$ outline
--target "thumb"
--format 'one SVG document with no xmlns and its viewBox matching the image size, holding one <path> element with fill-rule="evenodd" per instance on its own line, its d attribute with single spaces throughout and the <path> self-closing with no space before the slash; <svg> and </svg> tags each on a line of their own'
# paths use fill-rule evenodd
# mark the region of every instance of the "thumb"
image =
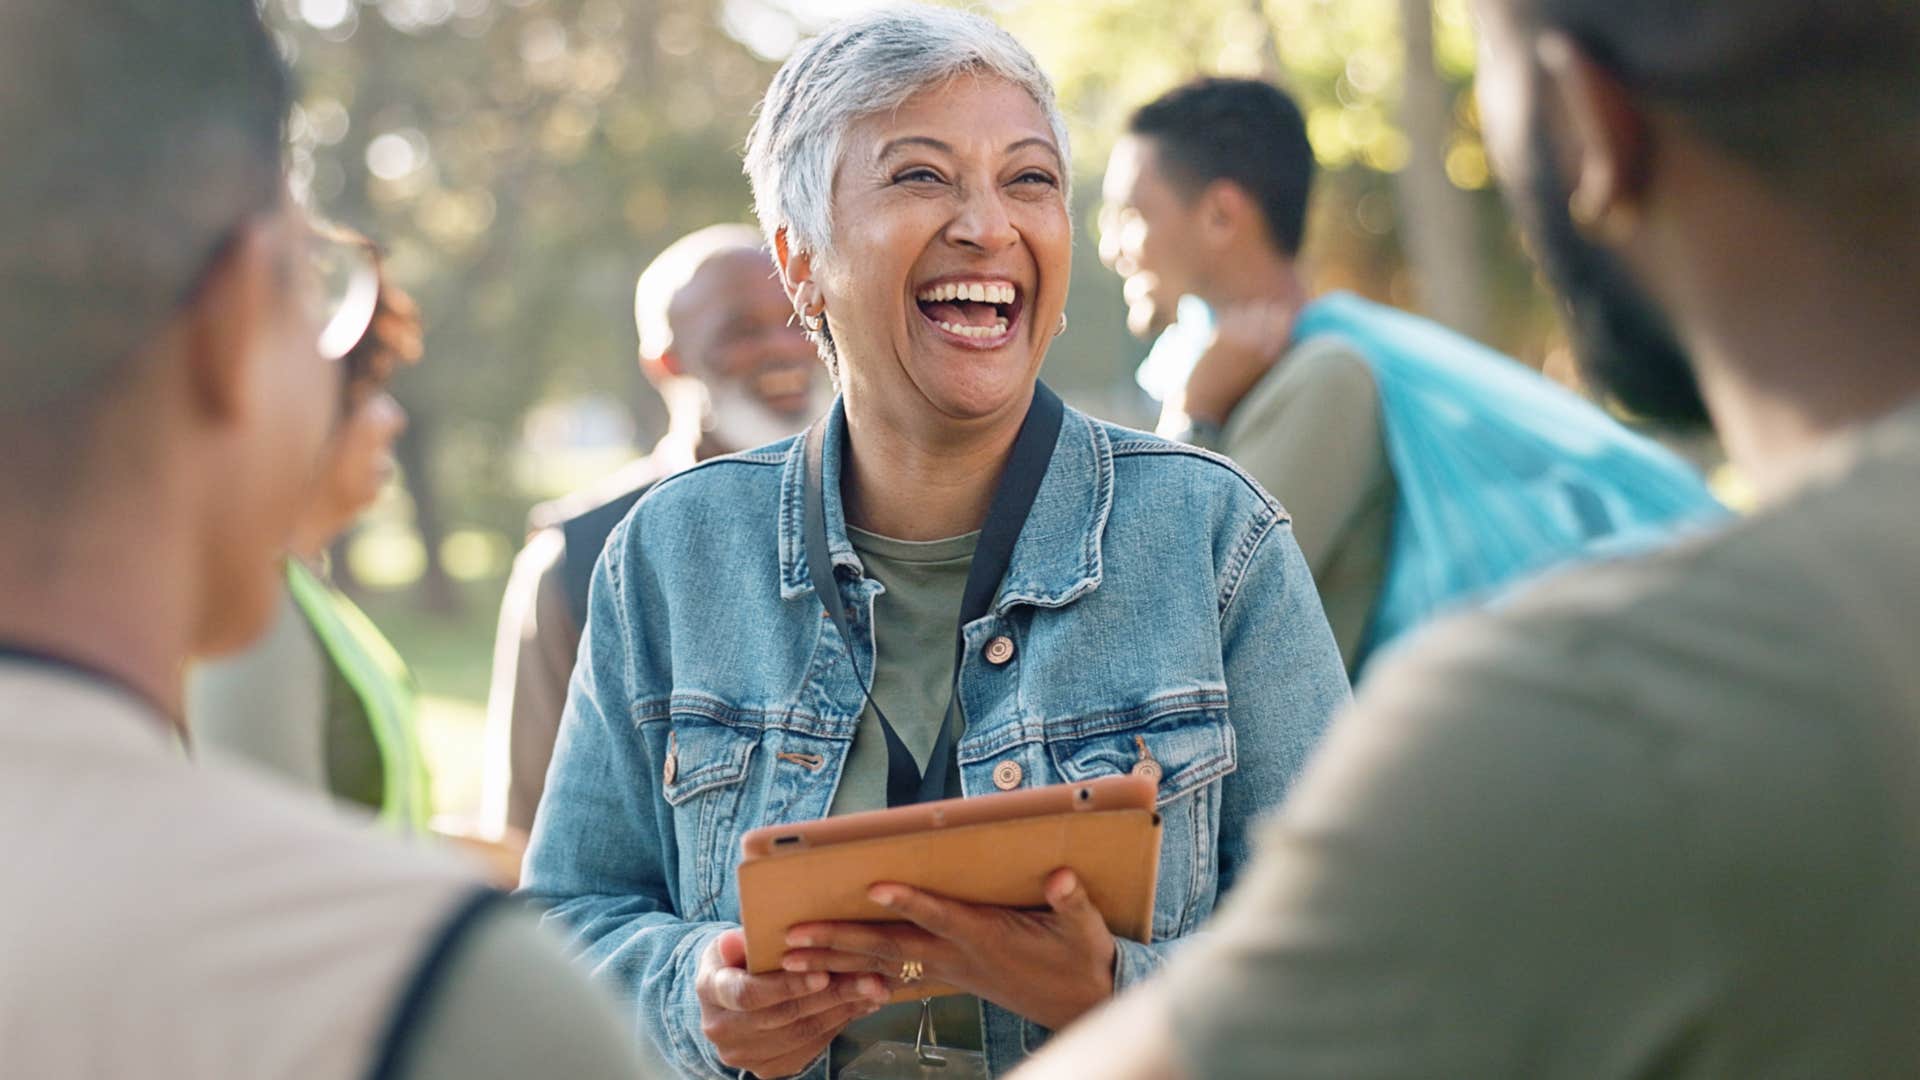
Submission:
<svg viewBox="0 0 1920 1080">
<path fill-rule="evenodd" d="M 726 967 L 745 968 L 747 956 L 746 940 L 742 929 L 730 929 L 723 932 L 715 941 L 715 947 L 721 964 Z"/>
<path fill-rule="evenodd" d="M 1064 918 L 1077 922 L 1095 921 L 1104 923 L 1103 917 L 1093 904 L 1089 895 L 1075 872 L 1067 868 L 1057 869 L 1049 878 L 1044 889 L 1048 904 L 1053 911 Z"/>
</svg>

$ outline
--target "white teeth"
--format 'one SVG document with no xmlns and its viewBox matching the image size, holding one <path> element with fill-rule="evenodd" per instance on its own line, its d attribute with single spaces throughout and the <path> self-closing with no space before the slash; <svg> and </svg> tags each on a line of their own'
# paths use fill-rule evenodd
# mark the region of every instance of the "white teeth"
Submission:
<svg viewBox="0 0 1920 1080">
<path fill-rule="evenodd" d="M 960 283 L 948 282 L 925 289 L 916 296 L 919 301 L 932 303 L 959 300 L 984 303 L 1007 304 L 1013 303 L 1016 295 L 1014 286 L 1007 283 L 968 282 Z"/>
<path fill-rule="evenodd" d="M 996 319 L 996 325 L 978 327 L 942 321 L 936 324 L 942 329 L 960 337 L 983 340 L 995 338 L 1004 334 L 1009 326 L 1006 319 Z"/>
</svg>

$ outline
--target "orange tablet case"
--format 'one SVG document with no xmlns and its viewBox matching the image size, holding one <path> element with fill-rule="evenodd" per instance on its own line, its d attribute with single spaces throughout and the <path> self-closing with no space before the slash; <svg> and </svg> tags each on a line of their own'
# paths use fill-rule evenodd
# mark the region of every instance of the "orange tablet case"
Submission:
<svg viewBox="0 0 1920 1080">
<path fill-rule="evenodd" d="M 1156 784 L 1146 777 L 1116 776 L 1086 782 L 921 804 L 797 824 L 764 827 L 745 834 L 738 880 L 751 972 L 778 971 L 787 930 L 799 923 L 823 921 L 893 922 L 900 917 L 868 900 L 866 891 L 877 882 L 898 882 L 965 902 L 1044 910 L 1044 880 L 1058 867 L 1075 869 L 1114 935 L 1146 943 L 1150 937 L 1160 846 L 1160 818 L 1154 810 Z M 895 995 L 899 1001 L 955 992 L 948 988 L 922 983 Z"/>
</svg>

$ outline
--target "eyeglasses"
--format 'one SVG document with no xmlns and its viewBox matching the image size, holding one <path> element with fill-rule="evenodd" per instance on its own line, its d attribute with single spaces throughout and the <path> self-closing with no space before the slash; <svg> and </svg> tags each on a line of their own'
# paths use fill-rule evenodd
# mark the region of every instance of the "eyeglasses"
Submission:
<svg viewBox="0 0 1920 1080">
<path fill-rule="evenodd" d="M 376 311 L 380 287 L 378 266 L 372 249 L 365 242 L 351 239 L 336 228 L 317 223 L 308 232 L 307 300 L 314 325 L 318 327 L 317 349 L 322 360 L 337 361 L 345 357 L 368 331 Z"/>
<path fill-rule="evenodd" d="M 315 346 L 321 358 L 329 362 L 342 360 L 368 330 L 377 309 L 380 281 L 377 259 L 369 243 L 345 229 L 315 220 L 304 225 L 305 256 L 293 268 L 301 303 L 317 332 Z M 243 219 L 223 235 L 213 246 L 178 301 L 179 308 L 193 303 L 214 270 L 231 250 L 248 222 Z"/>
</svg>

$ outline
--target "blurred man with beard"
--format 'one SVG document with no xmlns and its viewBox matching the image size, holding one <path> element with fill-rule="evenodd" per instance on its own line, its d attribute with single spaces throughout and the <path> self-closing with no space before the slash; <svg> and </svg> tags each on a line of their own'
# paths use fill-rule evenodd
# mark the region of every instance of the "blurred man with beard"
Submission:
<svg viewBox="0 0 1920 1080">
<path fill-rule="evenodd" d="M 670 428 L 651 453 L 595 487 L 537 507 L 530 517 L 535 531 L 515 563 L 503 602 L 489 699 L 486 773 L 481 822 L 483 830 L 511 836 L 531 828 L 557 734 L 583 625 L 590 573 L 608 535 L 653 483 L 704 458 L 756 448 L 802 430 L 832 399 L 813 347 L 797 327 L 759 230 L 747 225 L 716 225 L 692 233 L 665 249 L 639 278 L 634 301 L 642 370 L 667 404 Z"/>
<path fill-rule="evenodd" d="M 1052 1046 L 1027 1076 L 1920 1076 L 1920 635 L 1920 93 L 1920 5 L 1863 0 L 1477 0 L 1483 50 L 1478 87 L 1489 148 L 1549 279 L 1565 298 L 1589 375 L 1640 414 L 1713 426 L 1762 498 L 1752 516 L 1655 556 L 1565 575 L 1494 611 L 1452 619 L 1382 666 L 1323 746 L 1207 940 L 1174 960 L 1162 981 Z"/>
</svg>

